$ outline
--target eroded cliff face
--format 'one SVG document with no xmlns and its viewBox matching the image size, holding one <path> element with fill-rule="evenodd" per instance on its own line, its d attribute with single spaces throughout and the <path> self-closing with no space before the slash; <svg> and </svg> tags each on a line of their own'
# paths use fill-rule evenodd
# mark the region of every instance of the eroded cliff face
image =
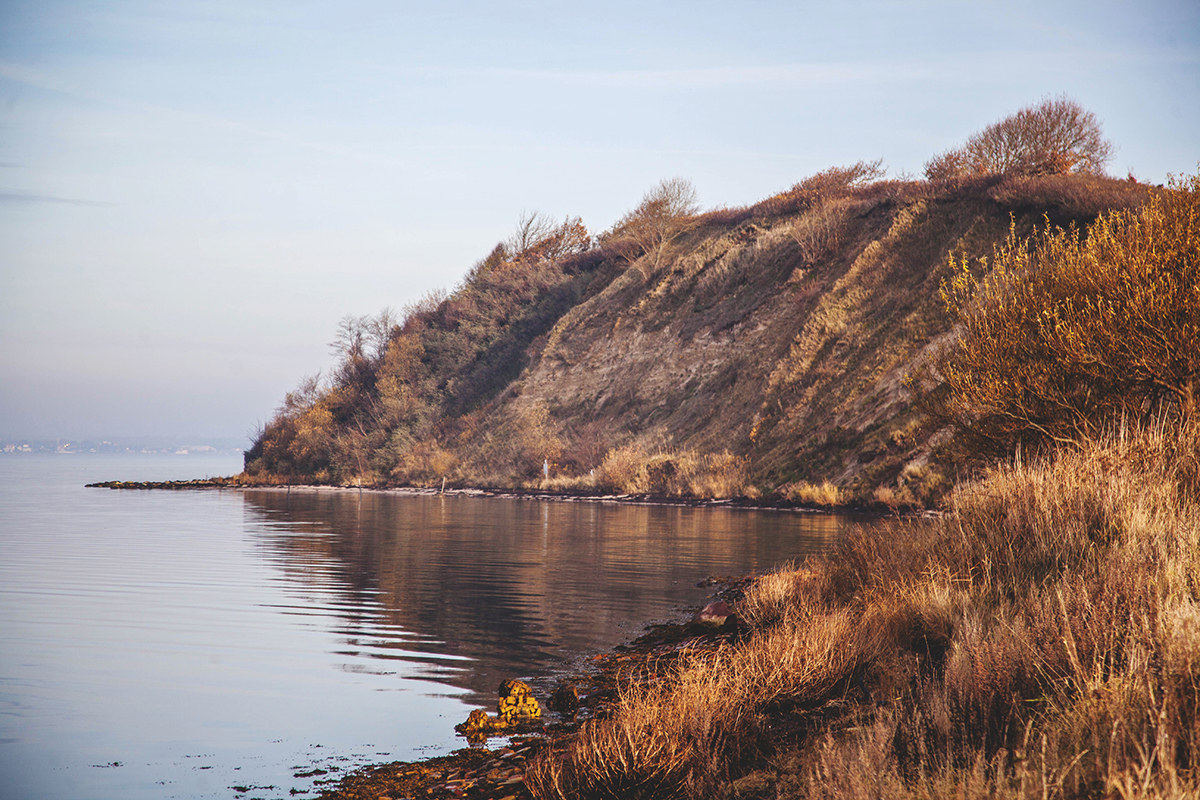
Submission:
<svg viewBox="0 0 1200 800">
<path fill-rule="evenodd" d="M 729 230 L 698 229 L 678 245 L 675 256 L 655 273 L 637 261 L 601 293 L 579 304 L 558 322 L 507 404 L 515 408 L 543 403 L 562 425 L 599 424 L 615 439 L 652 435 L 674 448 L 708 452 L 728 451 L 749 458 L 753 477 L 766 488 L 798 479 L 831 480 L 842 485 L 895 482 L 904 466 L 927 457 L 928 436 L 918 435 L 903 378 L 934 340 L 948 332 L 937 291 L 951 250 L 979 251 L 1004 237 L 1010 221 L 987 199 L 906 197 L 839 200 L 795 217 L 745 222 Z"/>
<path fill-rule="evenodd" d="M 800 496 L 809 486 L 831 482 L 850 500 L 928 503 L 949 486 L 954 466 L 940 460 L 937 445 L 945 433 L 922 427 L 904 380 L 933 349 L 954 335 L 938 291 L 950 271 L 949 255 L 986 256 L 1012 232 L 1024 236 L 1037 225 L 1091 222 L 1100 211 L 1141 203 L 1146 189 L 1125 182 L 1084 176 L 994 177 L 956 183 L 888 182 L 797 200 L 796 189 L 748 209 L 701 215 L 691 230 L 652 258 L 610 240 L 560 261 L 491 256 L 456 293 L 408 318 L 375 361 L 351 360 L 342 366 L 338 386 L 292 397 L 246 458 L 250 474 L 339 482 L 482 485 L 644 491 L 651 466 L 676 494 Z M 709 481 L 699 493 L 684 473 Z M 638 480 L 618 478 L 620 470 L 639 472 Z M 624 453 L 622 465 L 605 456 Z"/>
</svg>

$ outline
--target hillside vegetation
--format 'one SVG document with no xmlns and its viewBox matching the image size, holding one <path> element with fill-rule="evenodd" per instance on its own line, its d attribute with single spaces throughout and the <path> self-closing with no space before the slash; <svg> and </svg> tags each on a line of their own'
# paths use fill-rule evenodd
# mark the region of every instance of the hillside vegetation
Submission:
<svg viewBox="0 0 1200 800">
<path fill-rule="evenodd" d="M 930 506 L 949 490 L 963 467 L 946 433 L 964 422 L 963 414 L 945 407 L 940 418 L 913 400 L 944 380 L 932 361 L 965 323 L 954 303 L 972 299 L 963 278 L 987 274 L 992 254 L 1061 228 L 1082 230 L 1107 211 L 1137 208 L 1156 193 L 1144 185 L 1097 174 L 1109 150 L 1092 115 L 1061 98 L 1024 110 L 929 163 L 929 181 L 887 181 L 878 162 L 829 169 L 751 207 L 698 212 L 691 184 L 679 179 L 663 181 L 609 230 L 593 237 L 578 218 L 557 222 L 536 214 L 523 216 L 515 234 L 472 268 L 454 292 L 432 294 L 402 313 L 343 319 L 334 345 L 339 361 L 329 375 L 303 380 L 265 425 L 246 456 L 247 478 L 260 482 L 503 487 L 707 497 L 750 497 L 826 505 L 848 502 Z"/>
<path fill-rule="evenodd" d="M 288 396 L 246 455 L 247 472 L 258 480 L 378 485 L 404 484 L 563 488 L 705 496 L 772 495 L 798 500 L 883 497 L 927 502 L 950 485 L 946 466 L 931 458 L 930 432 L 922 430 L 903 379 L 952 325 L 938 288 L 954 271 L 946 255 L 986 256 L 1013 231 L 1026 236 L 1037 226 L 1086 224 L 1107 209 L 1137 206 L 1148 196 L 1143 185 L 1086 175 L 972 177 L 943 182 L 874 180 L 870 164 L 822 173 L 752 207 L 681 215 L 655 242 L 633 228 L 638 216 L 593 239 L 578 220 L 543 226 L 524 242 L 501 244 L 448 295 L 427 297 L 394 324 L 389 315 L 344 321 L 338 342 L 339 363 L 324 380 L 309 379 Z"/>
<path fill-rule="evenodd" d="M 526 784 L 539 798 L 1200 798 L 1200 174 L 1154 188 L 1097 174 L 1109 151 L 1092 116 L 1058 98 L 1004 119 L 927 164 L 927 181 L 886 181 L 871 162 L 827 170 L 753 207 L 694 214 L 687 184 L 667 181 L 600 238 L 569 235 L 575 222 L 544 226 L 546 252 L 501 246 L 451 296 L 409 311 L 402 325 L 350 320 L 342 365 L 328 384 L 312 382 L 289 398 L 246 459 L 249 472 L 283 479 L 487 483 L 700 496 L 765 495 L 806 503 L 942 504 L 942 515 L 897 518 L 850 533 L 830 552 L 755 579 L 735 603 L 729 635 L 707 646 L 695 639 L 654 679 L 628 676 L 611 708 L 587 720 L 530 763 Z"/>
</svg>

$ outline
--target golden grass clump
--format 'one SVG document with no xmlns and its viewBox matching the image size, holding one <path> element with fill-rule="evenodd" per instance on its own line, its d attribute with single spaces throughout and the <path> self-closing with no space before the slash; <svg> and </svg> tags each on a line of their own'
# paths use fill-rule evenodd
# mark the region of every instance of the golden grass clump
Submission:
<svg viewBox="0 0 1200 800">
<path fill-rule="evenodd" d="M 612 714 L 585 723 L 578 740 L 532 764 L 529 783 L 539 797 L 732 797 L 751 773 L 768 775 L 771 797 L 1063 797 L 1197 797 L 1200 786 L 1200 431 L 1190 428 L 1125 431 L 1033 462 L 1001 465 L 952 495 L 949 514 L 936 520 L 896 520 L 855 531 L 832 554 L 762 577 L 735 609 L 745 628 L 740 640 L 711 652 L 684 656 L 668 679 L 628 686 Z"/>
<path fill-rule="evenodd" d="M 691 451 L 674 452 L 669 450 L 649 448 L 638 440 L 622 447 L 614 448 L 607 453 L 596 475 L 598 485 L 609 490 L 627 494 L 649 494 L 674 497 L 723 498 L 743 496 L 748 488 L 746 459 L 728 453 L 702 454 Z"/>
<path fill-rule="evenodd" d="M 834 484 L 829 481 L 824 481 L 819 486 L 805 481 L 800 481 L 782 486 L 780 492 L 786 499 L 792 502 L 821 507 L 834 507 L 844 504 L 844 499 L 840 489 Z"/>
</svg>

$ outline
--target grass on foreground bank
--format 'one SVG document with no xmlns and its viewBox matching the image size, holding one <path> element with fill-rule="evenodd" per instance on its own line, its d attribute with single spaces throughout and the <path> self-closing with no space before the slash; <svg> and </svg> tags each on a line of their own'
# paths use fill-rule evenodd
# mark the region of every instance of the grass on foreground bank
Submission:
<svg viewBox="0 0 1200 800">
<path fill-rule="evenodd" d="M 996 467 L 952 496 L 952 513 L 933 521 L 897 521 L 856 532 L 833 554 L 762 578 L 736 609 L 748 631 L 742 641 L 684 660 L 672 680 L 627 688 L 611 716 L 585 723 L 578 736 L 532 763 L 527 778 L 536 796 L 569 798 L 800 797 L 1199 797 L 1200 786 L 1200 432 L 1157 430 L 1119 435 L 1032 463 Z"/>
</svg>

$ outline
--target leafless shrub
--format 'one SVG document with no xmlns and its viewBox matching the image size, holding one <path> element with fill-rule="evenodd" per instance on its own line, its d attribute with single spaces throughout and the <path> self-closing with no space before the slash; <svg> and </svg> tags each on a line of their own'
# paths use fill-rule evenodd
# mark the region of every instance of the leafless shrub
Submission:
<svg viewBox="0 0 1200 800">
<path fill-rule="evenodd" d="M 654 268 L 658 267 L 667 248 L 676 239 L 695 225 L 698 208 L 696 189 L 688 180 L 677 177 L 663 180 L 646 194 L 639 205 L 620 219 L 611 230 L 601 237 L 602 241 L 611 244 L 623 243 L 626 257 L 632 259 L 644 254 L 649 257 Z"/>
<path fill-rule="evenodd" d="M 792 225 L 790 233 L 799 248 L 801 260 L 808 264 L 814 263 L 835 252 L 840 245 L 848 213 L 854 202 L 846 199 L 839 199 L 819 203 L 797 219 Z"/>
<path fill-rule="evenodd" d="M 409 333 L 414 333 L 421 328 L 438 313 L 439 309 L 449 297 L 449 293 L 445 289 L 437 288 L 430 291 L 417 300 L 403 306 L 401 314 L 402 320 L 402 330 Z M 480 265 L 476 264 L 475 270 L 480 269 Z"/>
<path fill-rule="evenodd" d="M 925 165 L 925 175 L 930 180 L 946 180 L 970 175 L 999 174 L 1043 175 L 1073 172 L 1101 174 L 1114 149 L 1112 144 L 1103 137 L 1101 126 L 1095 115 L 1066 96 L 1045 99 L 1036 106 L 1027 107 L 971 136 L 964 146 L 935 156 Z"/>
<path fill-rule="evenodd" d="M 385 308 L 375 315 L 346 315 L 339 321 L 334 341 L 329 344 L 331 354 L 338 356 L 344 361 L 362 358 L 370 360 L 376 360 L 382 357 L 386 350 L 391 337 L 398 327 L 399 319 L 391 308 Z"/>
<path fill-rule="evenodd" d="M 788 190 L 752 206 L 751 211 L 754 216 L 779 216 L 802 212 L 821 203 L 837 199 L 866 188 L 885 177 L 886 171 L 882 165 L 882 158 L 871 162 L 861 161 L 849 166 L 828 168 L 801 181 Z"/>
<path fill-rule="evenodd" d="M 591 245 L 591 237 L 579 217 L 566 217 L 562 223 L 556 223 L 550 218 L 536 211 L 522 213 L 513 236 L 505 243 L 506 252 L 512 259 L 546 259 L 555 260 L 585 251 Z"/>
</svg>

